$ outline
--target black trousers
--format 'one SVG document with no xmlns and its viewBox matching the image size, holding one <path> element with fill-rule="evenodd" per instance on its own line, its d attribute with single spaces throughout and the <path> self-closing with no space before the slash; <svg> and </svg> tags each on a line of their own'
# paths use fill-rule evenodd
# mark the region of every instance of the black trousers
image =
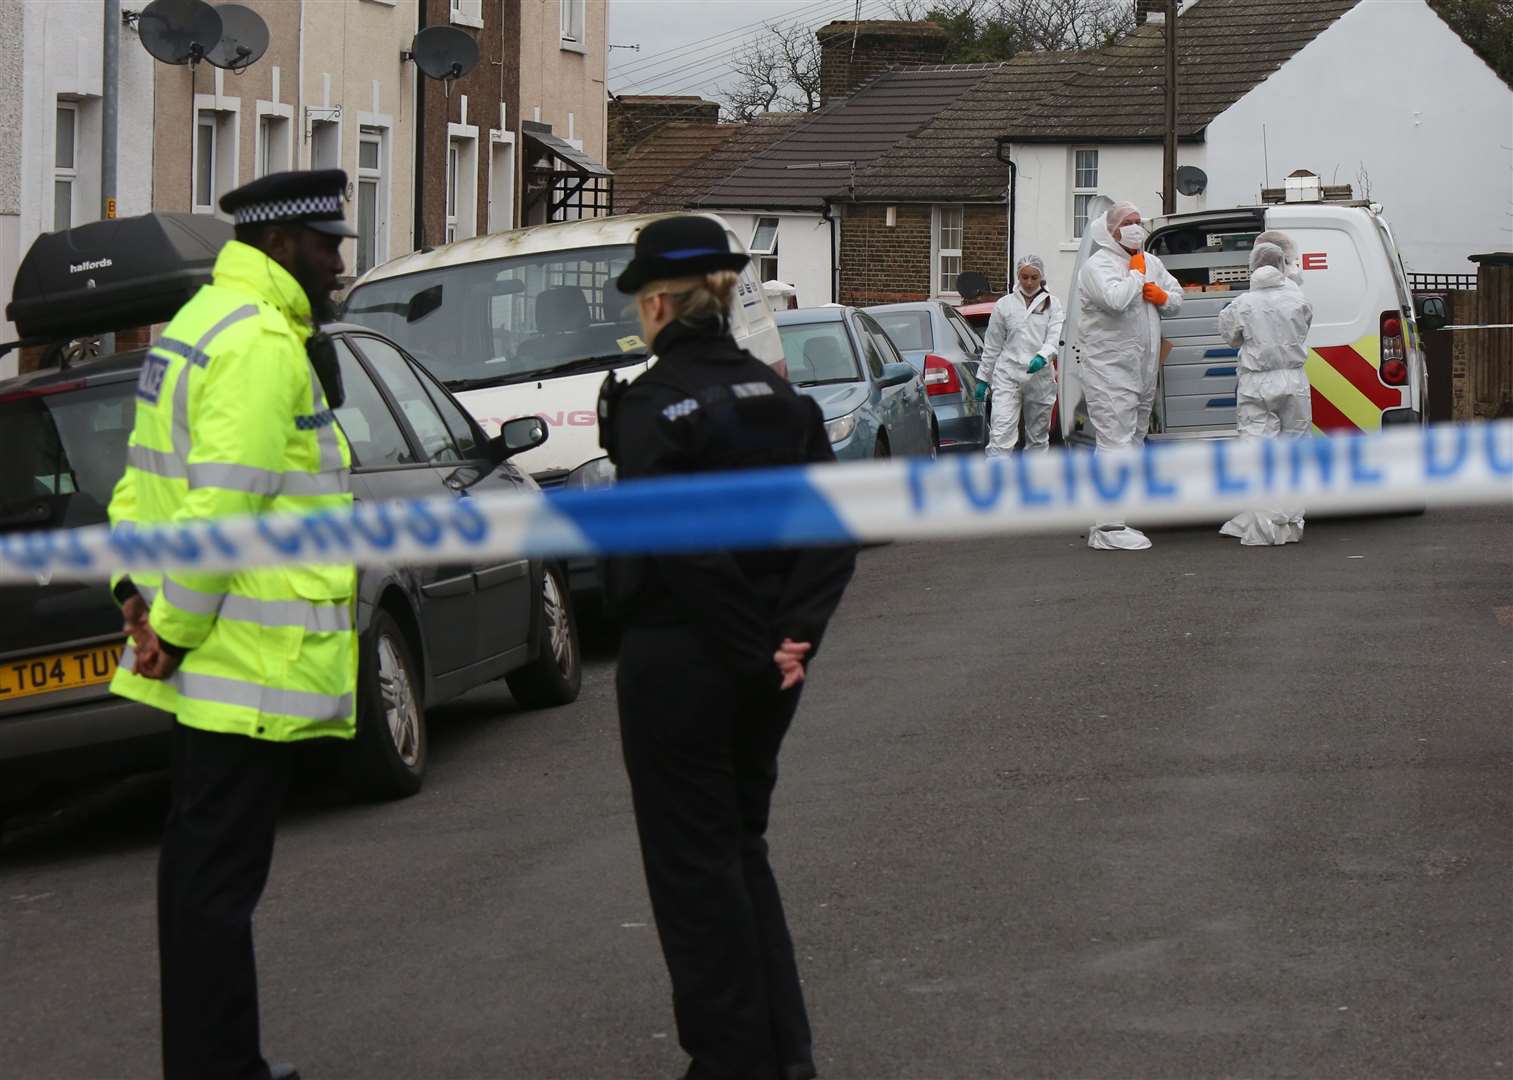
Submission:
<svg viewBox="0 0 1513 1080">
<path fill-rule="evenodd" d="M 623 749 L 653 912 L 671 978 L 680 1043 L 693 1059 L 688 1078 L 771 1078 L 808 1075 L 812 1040 L 791 941 L 765 838 L 779 749 L 798 705 L 799 691 L 741 693 L 692 627 L 628 627 L 624 632 L 617 683 Z"/>
<path fill-rule="evenodd" d="M 234 735 L 211 733 L 177 724 L 173 725 L 172 796 L 160 854 L 158 892 L 163 1064 L 165 1080 L 267 1080 L 269 1071 L 260 1051 L 258 1000 L 251 918 L 267 880 L 272 858 L 276 818 L 290 781 L 292 747 Z"/>
</svg>

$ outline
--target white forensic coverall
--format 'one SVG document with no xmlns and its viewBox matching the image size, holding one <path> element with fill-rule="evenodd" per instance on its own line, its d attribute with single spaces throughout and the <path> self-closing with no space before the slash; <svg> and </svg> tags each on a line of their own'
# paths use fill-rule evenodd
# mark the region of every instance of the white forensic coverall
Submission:
<svg viewBox="0 0 1513 1080">
<path fill-rule="evenodd" d="M 1240 437 L 1298 439 L 1311 434 L 1311 391 L 1305 369 L 1313 310 L 1301 289 L 1287 274 L 1283 250 L 1271 244 L 1259 244 L 1252 250 L 1250 289 L 1221 311 L 1217 323 L 1220 336 L 1239 349 L 1237 400 L 1237 427 Z M 1279 545 L 1300 540 L 1305 523 L 1301 506 L 1241 512 L 1220 528 L 1223 534 L 1240 538 L 1243 546 Z"/>
<path fill-rule="evenodd" d="M 1107 215 L 1093 218 L 1087 226 L 1093 237 L 1094 251 L 1082 267 L 1078 279 L 1080 337 L 1083 344 L 1081 376 L 1089 419 L 1093 428 L 1098 452 L 1128 450 L 1143 445 L 1149 426 L 1160 362 L 1161 316 L 1178 314 L 1182 305 L 1183 288 L 1155 256 L 1146 252 L 1144 274 L 1131 267 L 1131 254 L 1111 234 L 1107 217 L 1117 219 L 1134 207 L 1119 203 Z M 1090 548 L 1136 550 L 1149 547 L 1149 542 L 1140 531 L 1124 527 L 1122 521 L 1101 521 L 1089 533 Z M 1145 284 L 1154 283 L 1168 295 L 1161 307 L 1143 298 Z"/>
<path fill-rule="evenodd" d="M 992 386 L 993 402 L 987 456 L 1003 455 L 1013 450 L 1018 438 L 1018 423 L 1023 409 L 1026 449 L 1043 450 L 1049 449 L 1049 427 L 1057 392 L 1054 364 L 1065 318 L 1064 305 L 1043 286 L 1036 296 L 1026 297 L 1018 285 L 995 304 L 988 326 L 978 378 Z M 1041 370 L 1031 376 L 1027 368 L 1037 354 L 1048 362 Z"/>
</svg>

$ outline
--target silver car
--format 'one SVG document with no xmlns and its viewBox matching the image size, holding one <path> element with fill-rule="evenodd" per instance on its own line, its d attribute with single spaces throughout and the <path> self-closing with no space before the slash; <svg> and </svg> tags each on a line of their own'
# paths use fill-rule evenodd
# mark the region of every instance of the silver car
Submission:
<svg viewBox="0 0 1513 1080">
<path fill-rule="evenodd" d="M 976 373 L 981 359 L 982 343 L 974 331 L 950 305 L 938 300 L 872 306 L 864 309 L 881 325 L 904 359 L 921 373 L 938 426 L 941 451 L 978 451 L 984 447 L 987 436 L 987 406 L 976 397 Z"/>
<path fill-rule="evenodd" d="M 876 321 L 854 308 L 837 306 L 779 311 L 775 317 L 794 387 L 819 403 L 832 446 L 838 460 L 855 460 L 913 455 L 935 456 L 937 448 L 935 427 L 921 375 L 901 358 Z"/>
</svg>

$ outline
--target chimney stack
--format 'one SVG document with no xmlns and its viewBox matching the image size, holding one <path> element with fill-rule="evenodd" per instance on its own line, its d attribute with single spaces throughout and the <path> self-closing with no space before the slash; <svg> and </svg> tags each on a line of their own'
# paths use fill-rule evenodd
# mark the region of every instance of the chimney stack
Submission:
<svg viewBox="0 0 1513 1080">
<path fill-rule="evenodd" d="M 611 98 L 608 107 L 608 166 L 616 168 L 634 148 L 670 121 L 682 121 L 716 123 L 719 118 L 719 104 L 697 96 L 669 95 L 625 95 Z"/>
<path fill-rule="evenodd" d="M 832 22 L 817 32 L 821 58 L 821 106 L 849 96 L 862 85 L 884 72 L 901 67 L 910 67 L 943 62 L 949 43 L 948 34 L 935 23 L 924 21 L 877 20 L 857 22 L 847 21 Z"/>
</svg>

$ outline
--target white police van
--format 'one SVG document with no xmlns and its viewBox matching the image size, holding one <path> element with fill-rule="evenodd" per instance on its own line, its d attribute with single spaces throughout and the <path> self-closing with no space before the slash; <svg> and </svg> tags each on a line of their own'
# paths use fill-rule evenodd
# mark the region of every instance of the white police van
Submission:
<svg viewBox="0 0 1513 1080">
<path fill-rule="evenodd" d="M 545 445 L 514 458 L 543 487 L 601 485 L 613 481 L 613 472 L 599 444 L 596 398 L 608 371 L 627 381 L 645 371 L 654 360 L 642 339 L 632 297 L 621 293 L 614 282 L 633 255 L 635 238 L 644 226 L 667 215 L 631 215 L 553 223 L 478 237 L 401 257 L 368 272 L 354 285 L 345 302 L 345 318 L 383 333 L 401 344 L 447 386 L 491 434 L 506 420 L 535 414 L 545 419 L 551 434 Z M 784 370 L 781 341 L 753 266 L 742 269 L 731 316 L 734 336 L 742 346 L 769 365 Z M 720 218 L 705 214 L 725 227 L 733 251 L 747 248 Z"/>
<path fill-rule="evenodd" d="M 1440 314 L 1419 318 L 1392 231 L 1379 205 L 1349 198 L 1348 188 L 1322 188 L 1311 174 L 1295 174 L 1284 189 L 1265 193 L 1262 205 L 1154 217 L 1147 246 L 1185 287 L 1180 314 L 1162 317 L 1163 360 L 1152 417 L 1151 438 L 1211 438 L 1235 435 L 1238 350 L 1217 335 L 1217 314 L 1249 286 L 1248 259 L 1256 236 L 1267 229 L 1284 231 L 1297 246 L 1304 291 L 1314 310 L 1307 365 L 1316 431 L 1376 431 L 1389 424 L 1424 423 L 1427 410 L 1427 365 L 1420 332 L 1444 324 Z M 1089 444 L 1093 438 L 1081 387 L 1082 339 L 1075 281 L 1091 251 L 1091 237 L 1084 237 L 1071 284 L 1059 376 L 1061 430 L 1067 442 Z"/>
</svg>

